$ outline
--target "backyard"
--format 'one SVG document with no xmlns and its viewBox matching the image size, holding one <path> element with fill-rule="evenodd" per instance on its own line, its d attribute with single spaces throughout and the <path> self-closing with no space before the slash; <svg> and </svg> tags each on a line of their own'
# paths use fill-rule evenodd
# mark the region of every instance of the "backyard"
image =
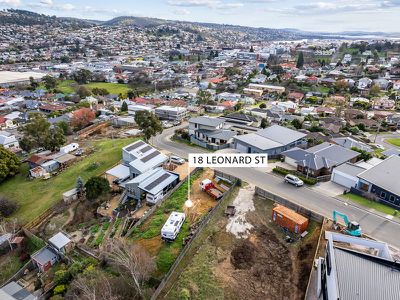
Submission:
<svg viewBox="0 0 400 300">
<path fill-rule="evenodd" d="M 164 202 L 161 205 L 142 225 L 135 229 L 131 237 L 132 240 L 142 245 L 155 259 L 157 270 L 153 277 L 161 278 L 170 268 L 181 251 L 184 245 L 183 242 L 184 238 L 188 236 L 190 232 L 190 226 L 192 226 L 203 216 L 207 214 L 209 210 L 218 203 L 205 193 L 199 190 L 199 182 L 205 178 L 211 178 L 213 172 L 207 169 L 203 171 L 199 171 L 192 175 L 190 179 L 191 183 L 191 198 L 193 206 L 190 212 L 185 207 L 185 201 L 187 200 L 188 186 L 187 180 Z M 174 242 L 167 243 L 161 240 L 160 232 L 169 215 L 173 211 L 186 212 L 186 220 L 183 225 L 179 234 Z"/>
<path fill-rule="evenodd" d="M 92 142 L 95 151 L 87 157 L 77 162 L 58 175 L 45 181 L 40 179 L 30 180 L 27 178 L 28 168 L 27 164 L 22 164 L 20 173 L 14 177 L 4 182 L 0 186 L 0 194 L 10 198 L 18 203 L 19 207 L 17 211 L 14 215 L 22 224 L 29 222 L 54 205 L 62 199 L 62 193 L 71 189 L 74 187 L 78 176 L 81 176 L 84 181 L 91 177 L 100 175 L 117 163 L 121 158 L 121 148 L 134 141 L 134 139 L 110 139 L 108 140 L 101 140 Z"/>
</svg>

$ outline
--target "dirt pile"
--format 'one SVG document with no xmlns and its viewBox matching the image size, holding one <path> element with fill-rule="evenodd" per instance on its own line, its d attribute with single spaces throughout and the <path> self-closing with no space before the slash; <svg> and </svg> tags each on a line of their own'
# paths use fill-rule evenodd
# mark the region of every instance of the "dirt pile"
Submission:
<svg viewBox="0 0 400 300">
<path fill-rule="evenodd" d="M 256 250 L 254 246 L 251 242 L 246 241 L 242 241 L 239 245 L 235 247 L 231 253 L 231 262 L 236 269 L 248 269 L 252 267 L 254 263 L 254 254 Z"/>
</svg>

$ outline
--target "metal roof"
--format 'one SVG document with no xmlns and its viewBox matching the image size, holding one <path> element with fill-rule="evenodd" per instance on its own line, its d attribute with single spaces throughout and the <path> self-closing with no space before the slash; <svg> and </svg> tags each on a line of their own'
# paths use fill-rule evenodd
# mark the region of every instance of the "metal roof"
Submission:
<svg viewBox="0 0 400 300">
<path fill-rule="evenodd" d="M 339 171 L 341 172 L 355 177 L 362 172 L 366 170 L 365 168 L 360 166 L 349 163 L 345 163 L 335 168 L 335 170 Z"/>
<path fill-rule="evenodd" d="M 51 250 L 47 247 L 46 247 L 44 248 L 43 248 L 31 256 L 32 258 L 33 259 L 38 262 L 42 265 L 46 264 L 48 262 L 57 257 L 56 253 Z"/>
<path fill-rule="evenodd" d="M 377 258 L 373 258 L 363 254 L 354 252 L 336 247 L 334 247 L 335 263 L 337 278 L 338 292 L 341 300 L 352 300 L 356 299 L 365 300 L 372 300 L 379 299 L 392 300 L 399 299 L 400 295 L 400 276 L 399 265 L 383 259 Z"/>
<path fill-rule="evenodd" d="M 262 150 L 274 149 L 275 148 L 282 147 L 282 144 L 273 141 L 269 139 L 267 139 L 261 136 L 256 133 L 250 133 L 252 134 L 240 135 L 235 137 L 236 140 L 240 141 L 259 149 Z"/>
<path fill-rule="evenodd" d="M 400 169 L 400 156 L 393 155 L 375 166 L 359 174 L 358 177 L 379 187 L 396 195 L 400 195 L 399 175 Z"/>
<path fill-rule="evenodd" d="M 120 164 L 107 171 L 106 174 L 110 175 L 119 179 L 124 179 L 129 177 L 130 176 L 130 172 L 129 167 L 128 167 L 124 165 Z"/>
<path fill-rule="evenodd" d="M 290 144 L 305 137 L 307 135 L 306 134 L 278 125 L 274 125 L 267 128 L 258 131 L 257 134 L 263 137 L 284 145 Z"/>
<path fill-rule="evenodd" d="M 152 174 L 142 181 L 140 182 L 139 187 L 141 189 L 151 194 L 155 195 L 162 191 L 167 186 L 172 183 L 179 178 L 179 176 L 175 174 L 169 172 L 161 168 L 157 168 Z"/>
<path fill-rule="evenodd" d="M 0 299 L 3 300 L 34 300 L 38 298 L 27 291 L 27 290 L 22 287 L 17 283 L 14 281 L 12 281 L 6 285 L 2 288 L 0 290 Z"/>
<path fill-rule="evenodd" d="M 49 239 L 49 242 L 53 245 L 58 249 L 61 249 L 71 242 L 71 240 L 64 234 L 60 232 L 58 233 Z"/>
<path fill-rule="evenodd" d="M 225 122 L 225 120 L 217 118 L 208 117 L 204 116 L 199 116 L 201 117 L 197 117 L 191 118 L 189 119 L 189 123 L 194 123 L 206 126 L 215 127 Z"/>
</svg>

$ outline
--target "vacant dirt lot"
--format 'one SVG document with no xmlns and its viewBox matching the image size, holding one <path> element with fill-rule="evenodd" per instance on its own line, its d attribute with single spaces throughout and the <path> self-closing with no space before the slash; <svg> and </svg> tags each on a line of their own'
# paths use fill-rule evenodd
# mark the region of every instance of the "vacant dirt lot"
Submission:
<svg viewBox="0 0 400 300">
<path fill-rule="evenodd" d="M 208 229 L 210 233 L 199 250 L 168 294 L 166 299 L 176 299 L 185 294 L 190 293 L 190 299 L 303 299 L 311 269 L 316 246 L 320 230 L 316 223 L 310 222 L 310 234 L 303 240 L 288 244 L 285 240 L 286 233 L 270 220 L 273 202 L 246 194 L 253 188 L 248 186 L 239 192 L 234 204 L 239 197 L 244 202 L 243 194 L 251 198 L 246 200 L 247 213 L 242 213 L 238 224 L 243 223 L 248 230 L 247 234 L 238 235 L 230 231 L 228 224 L 233 222 L 222 216 Z"/>
</svg>

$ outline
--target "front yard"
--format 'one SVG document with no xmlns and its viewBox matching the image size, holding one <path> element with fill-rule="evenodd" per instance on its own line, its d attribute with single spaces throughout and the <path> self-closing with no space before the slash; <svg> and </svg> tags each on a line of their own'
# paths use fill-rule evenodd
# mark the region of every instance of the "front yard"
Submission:
<svg viewBox="0 0 400 300">
<path fill-rule="evenodd" d="M 400 138 L 395 138 L 391 139 L 387 139 L 387 142 L 395 146 L 400 147 Z"/>
<path fill-rule="evenodd" d="M 343 198 L 362 205 L 366 207 L 374 209 L 377 211 L 384 213 L 388 215 L 395 215 L 397 214 L 397 210 L 395 210 L 395 209 L 380 203 L 364 198 L 364 197 L 349 193 L 340 196 Z"/>
<path fill-rule="evenodd" d="M 71 189 L 74 187 L 78 176 L 81 176 L 84 181 L 88 180 L 90 177 L 100 175 L 117 163 L 121 158 L 121 148 L 134 141 L 134 139 L 116 139 L 112 140 L 108 139 L 93 142 L 93 147 L 95 148 L 95 152 L 82 160 L 77 162 L 58 175 L 46 181 L 40 179 L 30 180 L 27 178 L 28 172 L 28 167 L 26 163 L 21 166 L 21 172 L 16 176 L 4 182 L 0 186 L 0 194 L 1 194 L 17 202 L 19 206 L 18 210 L 13 217 L 18 218 L 21 223 L 26 223 L 33 220 L 62 199 L 62 193 Z"/>
</svg>

